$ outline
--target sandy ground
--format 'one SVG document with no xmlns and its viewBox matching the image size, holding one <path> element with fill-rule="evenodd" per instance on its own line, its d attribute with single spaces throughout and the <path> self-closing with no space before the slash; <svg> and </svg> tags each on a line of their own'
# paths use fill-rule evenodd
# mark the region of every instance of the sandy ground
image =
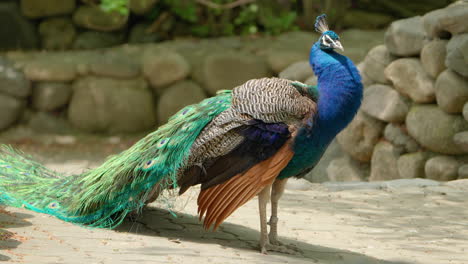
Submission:
<svg viewBox="0 0 468 264">
<path fill-rule="evenodd" d="M 258 250 L 259 224 L 256 198 L 249 202 L 234 213 L 216 232 L 204 231 L 196 215 L 196 203 L 197 189 L 192 189 L 179 199 L 176 204 L 177 219 L 158 204 L 153 204 L 136 219 L 126 221 L 115 230 L 89 229 L 66 223 L 49 216 L 25 210 L 8 207 L 0 211 L 0 226 L 3 230 L 0 242 L 0 261 L 7 263 L 160 263 L 334 263 L 356 264 L 379 263 L 468 264 L 468 180 L 461 180 L 443 184 L 431 181 L 412 180 L 378 183 L 311 184 L 305 181 L 291 181 L 280 205 L 279 235 L 283 242 L 295 245 L 303 252 L 294 256 L 278 253 L 260 254 Z M 74 151 L 63 151 L 53 144 L 47 148 L 38 148 L 47 158 L 41 158 L 50 166 L 63 172 L 76 173 L 85 168 L 95 166 L 104 156 L 90 155 L 96 150 L 73 147 Z M 111 147 L 107 148 L 97 145 L 105 155 L 116 150 Z M 27 151 L 34 152 L 38 149 L 29 144 L 20 146 Z M 123 142 L 121 148 L 128 147 Z"/>
</svg>

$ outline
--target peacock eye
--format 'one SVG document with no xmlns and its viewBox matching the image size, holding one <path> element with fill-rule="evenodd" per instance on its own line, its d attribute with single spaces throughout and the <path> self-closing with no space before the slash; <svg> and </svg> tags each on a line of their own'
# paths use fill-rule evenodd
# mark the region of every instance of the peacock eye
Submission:
<svg viewBox="0 0 468 264">
<path fill-rule="evenodd" d="M 146 169 L 152 166 L 153 164 L 153 160 L 148 160 L 150 161 L 145 162 L 143 166 L 144 169 Z"/>
</svg>

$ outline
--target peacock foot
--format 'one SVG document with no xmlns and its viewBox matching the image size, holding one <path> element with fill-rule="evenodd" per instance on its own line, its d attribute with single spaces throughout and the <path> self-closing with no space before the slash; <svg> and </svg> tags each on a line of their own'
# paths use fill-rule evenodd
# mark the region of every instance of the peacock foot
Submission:
<svg viewBox="0 0 468 264">
<path fill-rule="evenodd" d="M 287 246 L 281 245 L 276 245 L 270 244 L 269 242 L 262 245 L 260 245 L 261 253 L 264 254 L 268 254 L 268 251 L 276 252 L 293 255 L 298 255 L 300 252 L 297 250 L 292 249 Z"/>
<path fill-rule="evenodd" d="M 268 235 L 269 242 L 271 245 L 284 247 L 299 253 L 303 253 L 302 252 L 296 245 L 292 244 L 286 244 L 279 241 L 278 238 L 277 232 L 274 230 L 272 230 Z"/>
</svg>

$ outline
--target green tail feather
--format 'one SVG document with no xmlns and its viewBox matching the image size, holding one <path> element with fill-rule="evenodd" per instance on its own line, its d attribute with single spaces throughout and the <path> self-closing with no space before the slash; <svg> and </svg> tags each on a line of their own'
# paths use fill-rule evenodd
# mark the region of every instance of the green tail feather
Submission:
<svg viewBox="0 0 468 264">
<path fill-rule="evenodd" d="M 158 130 L 148 135 L 133 146 L 120 154 L 111 157 L 99 167 L 79 175 L 66 176 L 50 170 L 29 158 L 7 146 L 2 146 L 0 150 L 0 204 L 18 207 L 23 207 L 38 212 L 49 214 L 68 222 L 96 227 L 112 228 L 120 224 L 128 213 L 142 208 L 153 187 L 159 182 L 162 188 L 177 187 L 177 173 L 189 156 L 191 147 L 196 138 L 202 130 L 211 120 L 229 107 L 231 102 L 231 91 L 221 91 L 214 97 L 206 99 L 200 103 L 186 107 L 173 116 L 166 125 L 161 126 Z"/>
</svg>

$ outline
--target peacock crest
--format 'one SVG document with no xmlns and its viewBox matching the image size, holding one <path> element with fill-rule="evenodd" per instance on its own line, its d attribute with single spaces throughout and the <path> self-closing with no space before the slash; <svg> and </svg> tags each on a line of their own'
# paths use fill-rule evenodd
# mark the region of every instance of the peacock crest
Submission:
<svg viewBox="0 0 468 264">
<path fill-rule="evenodd" d="M 315 30 L 319 33 L 323 34 L 325 32 L 329 31 L 329 28 L 326 19 L 326 15 L 324 14 L 320 15 L 316 18 L 315 26 Z"/>
</svg>

